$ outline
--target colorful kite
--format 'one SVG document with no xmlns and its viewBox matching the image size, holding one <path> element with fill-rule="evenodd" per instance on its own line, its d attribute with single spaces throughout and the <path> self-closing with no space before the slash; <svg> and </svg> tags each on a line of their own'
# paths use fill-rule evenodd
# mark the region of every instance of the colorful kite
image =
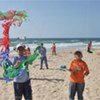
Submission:
<svg viewBox="0 0 100 100">
<path fill-rule="evenodd" d="M 9 32 L 11 25 L 18 26 L 20 27 L 23 21 L 25 21 L 27 17 L 27 15 L 26 11 L 19 11 L 12 10 L 5 12 L 6 13 L 0 12 L 0 21 L 3 21 L 2 28 L 3 26 L 3 37 L 1 41 L 0 39 L 0 64 L 2 67 L 2 62 L 6 60 L 9 61 L 7 60 L 9 57 L 9 47 L 10 41 L 9 36 Z"/>
<path fill-rule="evenodd" d="M 8 81 L 16 77 L 19 77 L 21 75 L 23 75 L 21 74 L 25 71 L 29 71 L 27 69 L 27 65 L 32 63 L 39 55 L 38 53 L 35 53 L 28 58 L 20 63 L 20 64 L 17 68 L 14 66 L 9 67 L 9 65 L 5 62 L 3 66 L 4 72 L 4 74 L 3 75 L 5 80 Z"/>
</svg>

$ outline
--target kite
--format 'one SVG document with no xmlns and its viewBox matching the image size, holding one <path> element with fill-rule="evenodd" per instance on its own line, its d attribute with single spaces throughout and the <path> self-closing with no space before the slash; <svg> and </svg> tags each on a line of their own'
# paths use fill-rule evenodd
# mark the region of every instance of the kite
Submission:
<svg viewBox="0 0 100 100">
<path fill-rule="evenodd" d="M 2 25 L 3 29 L 3 37 L 0 41 L 0 66 L 2 66 L 2 64 L 4 61 L 8 61 L 9 57 L 9 51 L 10 53 L 9 46 L 10 45 L 9 32 L 10 28 L 13 24 L 15 26 L 19 26 L 20 27 L 24 20 L 25 21 L 27 17 L 27 15 L 26 11 L 19 11 L 12 10 L 8 11 L 3 13 L 4 12 L 0 12 L 0 21 L 3 21 Z"/>
<path fill-rule="evenodd" d="M 20 63 L 18 67 L 12 66 L 8 67 L 10 66 L 5 62 L 3 66 L 4 72 L 3 76 L 6 81 L 12 80 L 13 78 L 21 76 L 24 71 L 28 71 L 27 66 L 27 65 L 32 63 L 39 55 L 38 53 L 35 53 L 29 57 L 25 60 L 24 60 Z"/>
</svg>

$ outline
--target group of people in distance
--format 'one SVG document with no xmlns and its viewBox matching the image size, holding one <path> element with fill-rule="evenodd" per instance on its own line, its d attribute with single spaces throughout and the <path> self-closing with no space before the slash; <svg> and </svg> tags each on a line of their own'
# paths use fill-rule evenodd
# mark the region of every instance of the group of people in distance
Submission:
<svg viewBox="0 0 100 100">
<path fill-rule="evenodd" d="M 83 100 L 83 94 L 85 86 L 85 82 L 84 77 L 88 75 L 89 73 L 88 65 L 87 65 L 85 61 L 82 60 L 83 55 L 81 51 L 77 50 L 79 51 L 75 51 L 74 56 L 74 58 L 69 67 L 70 76 L 69 91 L 69 100 L 74 100 L 74 98 L 77 91 L 78 95 L 78 100 Z M 22 100 L 22 95 L 24 96 L 25 100 L 32 100 L 32 91 L 31 84 L 29 76 L 29 71 L 27 72 L 22 73 L 22 75 L 18 77 L 15 77 L 13 83 L 14 81 L 14 88 L 15 100 Z M 17 51 L 18 55 L 14 57 L 13 66 L 15 66 L 17 68 L 21 61 L 25 60 L 26 59 L 31 55 L 31 51 L 30 48 L 28 48 L 22 45 L 21 45 L 17 47 Z M 40 43 L 42 44 L 38 46 L 34 51 L 35 53 L 38 49 L 38 51 L 41 56 L 40 65 L 40 69 L 43 69 L 43 61 L 45 64 L 47 69 L 49 69 L 48 65 L 46 51 L 47 53 L 45 46 L 44 48 L 43 43 Z M 52 55 L 56 55 L 56 45 L 54 42 L 51 48 L 52 52 Z M 28 70 L 28 66 L 27 64 L 27 68 Z"/>
</svg>

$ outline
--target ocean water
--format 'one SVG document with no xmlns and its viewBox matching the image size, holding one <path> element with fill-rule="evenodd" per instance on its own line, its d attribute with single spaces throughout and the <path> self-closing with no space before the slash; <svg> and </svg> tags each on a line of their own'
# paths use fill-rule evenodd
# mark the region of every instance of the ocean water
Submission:
<svg viewBox="0 0 100 100">
<path fill-rule="evenodd" d="M 95 49 L 95 47 L 98 48 L 96 47 L 100 48 L 100 38 L 27 38 L 23 39 L 11 39 L 10 46 L 10 47 L 12 50 L 14 46 L 15 48 L 17 44 L 22 43 L 26 45 L 27 46 L 28 46 L 32 49 L 36 48 L 38 44 L 39 46 L 40 43 L 44 43 L 44 46 L 48 49 L 50 49 L 52 45 L 53 42 L 55 42 L 58 48 L 74 48 L 72 47 L 77 48 L 75 47 L 79 48 L 86 47 L 89 41 L 92 41 L 92 44 Z"/>
</svg>

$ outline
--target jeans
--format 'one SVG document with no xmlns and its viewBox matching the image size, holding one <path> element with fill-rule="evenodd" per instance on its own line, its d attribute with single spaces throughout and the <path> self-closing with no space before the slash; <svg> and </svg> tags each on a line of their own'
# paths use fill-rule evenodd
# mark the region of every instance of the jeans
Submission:
<svg viewBox="0 0 100 100">
<path fill-rule="evenodd" d="M 20 83 L 18 83 L 14 82 L 14 90 L 15 96 L 15 100 L 22 100 L 22 95 L 24 95 L 25 100 L 32 100 L 32 92 L 30 80 L 26 81 L 28 82 Z"/>
<path fill-rule="evenodd" d="M 44 68 L 43 67 L 43 62 L 44 62 L 47 69 L 48 69 L 47 57 L 42 57 L 41 60 L 41 68 L 40 69 Z"/>
<path fill-rule="evenodd" d="M 85 85 L 85 83 L 76 83 L 70 82 L 69 87 L 69 100 L 74 100 L 74 98 L 77 91 L 78 100 L 83 100 L 83 93 Z"/>
</svg>

